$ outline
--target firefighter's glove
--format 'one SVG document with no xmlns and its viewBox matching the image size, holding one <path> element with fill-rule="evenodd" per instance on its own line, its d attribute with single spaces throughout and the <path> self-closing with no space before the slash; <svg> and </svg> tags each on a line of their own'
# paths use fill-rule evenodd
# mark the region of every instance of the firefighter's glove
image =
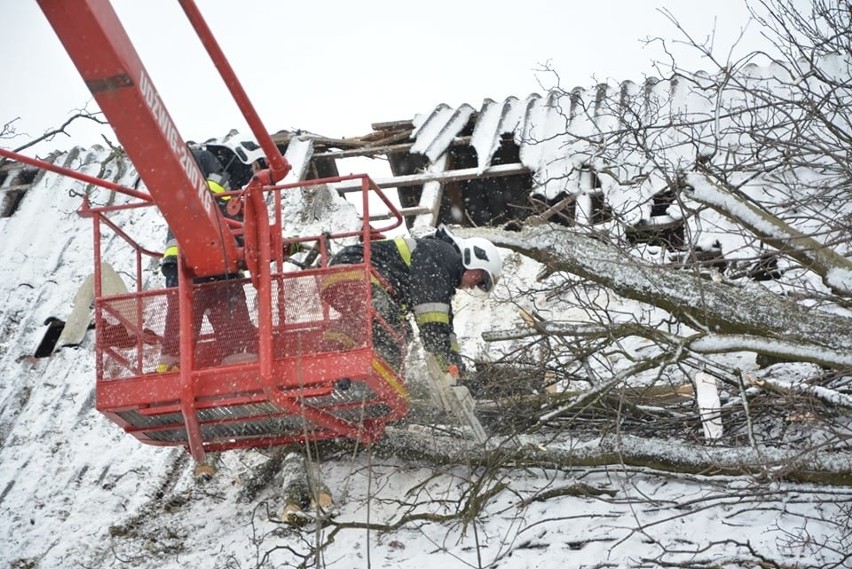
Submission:
<svg viewBox="0 0 852 569">
<path fill-rule="evenodd" d="M 178 282 L 177 267 L 177 257 L 165 257 L 161 263 L 161 272 L 164 276 L 166 281 L 166 286 L 171 287 L 177 286 Z"/>
<path fill-rule="evenodd" d="M 456 352 L 452 352 L 449 359 L 451 367 L 456 367 L 458 370 L 459 378 L 464 378 L 467 374 L 467 369 L 462 357 L 460 353 Z"/>
</svg>

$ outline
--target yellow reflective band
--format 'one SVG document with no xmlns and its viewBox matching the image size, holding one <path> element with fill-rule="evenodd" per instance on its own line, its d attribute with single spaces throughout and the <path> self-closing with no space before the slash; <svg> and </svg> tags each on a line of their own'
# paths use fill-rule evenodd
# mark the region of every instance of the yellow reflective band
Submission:
<svg viewBox="0 0 852 569">
<path fill-rule="evenodd" d="M 178 251 L 179 251 L 177 246 L 170 246 L 168 247 L 167 247 L 163 255 L 163 257 L 175 257 L 178 255 Z"/>
<path fill-rule="evenodd" d="M 337 272 L 323 277 L 321 287 L 323 290 L 331 286 L 344 282 L 363 280 L 364 272 L 361 270 L 353 270 L 349 271 Z"/>
<path fill-rule="evenodd" d="M 376 358 L 373 358 L 371 363 L 372 367 L 385 382 L 391 387 L 404 399 L 408 402 L 409 396 L 407 390 L 396 378 L 393 372 L 388 367 L 384 365 L 382 361 Z"/>
<path fill-rule="evenodd" d="M 210 191 L 214 194 L 221 194 L 227 191 L 224 187 L 214 180 L 208 178 L 207 184 Z M 225 201 L 229 200 L 232 196 L 222 196 L 218 199 L 221 199 Z"/>
<path fill-rule="evenodd" d="M 394 241 L 399 252 L 406 266 L 411 266 L 411 250 L 407 239 L 403 237 L 396 237 Z"/>
<path fill-rule="evenodd" d="M 449 304 L 433 302 L 434 303 L 422 303 L 415 306 L 414 309 L 415 319 L 418 324 L 433 323 L 449 324 L 450 320 L 450 308 Z"/>
<path fill-rule="evenodd" d="M 438 323 L 449 324 L 449 314 L 444 312 L 424 312 L 415 315 L 415 319 L 418 324 L 433 323 Z"/>
<path fill-rule="evenodd" d="M 321 289 L 325 290 L 330 287 L 341 283 L 363 281 L 364 274 L 364 270 L 353 270 L 349 271 L 342 271 L 330 275 L 324 276 L 322 280 Z M 378 285 L 382 285 L 375 276 L 371 274 L 371 283 Z"/>
</svg>

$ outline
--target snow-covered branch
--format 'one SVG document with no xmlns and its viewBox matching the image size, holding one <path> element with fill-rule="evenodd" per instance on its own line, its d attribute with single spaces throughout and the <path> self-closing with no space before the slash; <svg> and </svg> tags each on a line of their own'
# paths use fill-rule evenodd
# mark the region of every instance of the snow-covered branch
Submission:
<svg viewBox="0 0 852 569">
<path fill-rule="evenodd" d="M 516 468 L 546 465 L 550 467 L 558 465 L 574 468 L 622 464 L 672 472 L 720 476 L 752 475 L 761 479 L 803 481 L 835 485 L 852 485 L 852 454 L 847 452 L 807 451 L 791 448 L 779 448 L 762 445 L 747 447 L 703 446 L 674 439 L 641 437 L 622 433 L 588 438 L 560 437 L 560 441 L 549 444 L 531 443 L 518 445 L 516 440 L 508 440 L 500 444 L 471 448 L 452 438 L 427 436 L 394 430 L 379 446 L 379 452 L 391 452 L 396 455 L 427 459 L 438 464 L 462 463 L 488 465 L 499 461 L 504 464 L 512 464 Z"/>
<path fill-rule="evenodd" d="M 820 386 L 811 385 L 801 382 L 786 381 L 770 378 L 756 378 L 746 375 L 747 381 L 753 385 L 765 390 L 774 391 L 785 394 L 791 394 L 804 395 L 815 398 L 830 405 L 852 409 L 852 397 Z"/>
<path fill-rule="evenodd" d="M 567 229 L 550 225 L 528 227 L 515 233 L 487 229 L 467 230 L 464 234 L 488 237 L 500 246 L 510 248 L 537 260 L 552 269 L 572 273 L 608 288 L 625 298 L 636 300 L 664 309 L 692 328 L 708 333 L 723 335 L 751 336 L 802 346 L 796 351 L 803 353 L 808 346 L 811 356 L 822 351 L 827 361 L 845 362 L 852 351 L 852 319 L 802 306 L 770 292 L 759 285 L 750 283 L 715 282 L 688 271 L 678 271 L 644 262 L 622 249 Z"/>
<path fill-rule="evenodd" d="M 608 338 L 613 339 L 635 336 L 646 338 L 676 346 L 682 346 L 690 351 L 705 354 L 714 354 L 749 351 L 777 358 L 808 362 L 835 368 L 852 368 L 852 354 L 816 347 L 812 345 L 751 335 L 698 334 L 691 337 L 683 337 L 633 323 L 616 324 L 609 326 L 593 323 L 574 324 L 554 322 L 538 322 L 535 328 L 520 328 L 487 332 L 483 334 L 483 340 L 490 342 L 506 341 L 539 336 L 553 336 L 577 338 Z"/>
<path fill-rule="evenodd" d="M 751 231 L 766 243 L 795 259 L 822 277 L 824 284 L 840 295 L 852 297 L 852 262 L 815 239 L 793 228 L 767 211 L 748 200 L 745 196 L 724 188 L 718 180 L 704 173 L 690 173 L 686 179 L 692 190 L 689 194 L 692 199 L 713 208 Z"/>
</svg>

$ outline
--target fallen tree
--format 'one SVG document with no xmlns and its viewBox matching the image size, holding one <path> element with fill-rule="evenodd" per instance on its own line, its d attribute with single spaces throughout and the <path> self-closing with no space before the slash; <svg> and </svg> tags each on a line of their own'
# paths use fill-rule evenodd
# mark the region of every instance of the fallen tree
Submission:
<svg viewBox="0 0 852 569">
<path fill-rule="evenodd" d="M 539 451 L 500 448 L 520 464 L 535 453 L 554 464 L 622 464 L 683 473 L 745 474 L 765 481 L 778 478 L 847 485 L 852 434 L 850 398 L 852 383 L 852 230 L 849 209 L 849 108 L 852 92 L 848 63 L 850 13 L 833 3 L 815 0 L 808 15 L 783 0 L 764 0 L 765 14 L 752 14 L 774 39 L 779 55 L 771 60 L 756 52 L 737 60 L 717 60 L 711 46 L 694 40 L 667 14 L 692 46 L 716 69 L 699 72 L 684 70 L 671 58 L 669 78 L 639 87 L 624 82 L 615 97 L 602 87 L 594 104 L 573 92 L 564 92 L 565 132 L 554 134 L 571 155 L 562 186 L 568 196 L 552 207 L 571 204 L 561 226 L 536 217 L 511 229 L 484 228 L 458 230 L 461 236 L 481 236 L 543 265 L 540 281 L 524 290 L 508 288 L 504 298 L 518 305 L 525 323 L 489 331 L 483 339 L 506 346 L 500 365 L 514 365 L 538 394 L 504 402 L 492 427 L 495 434 L 545 441 Z M 708 411 L 698 399 L 698 373 L 718 382 L 718 406 L 711 410 L 724 426 L 724 435 L 713 441 L 702 439 L 701 424 Z M 598 183 L 581 186 L 577 179 L 589 171 Z M 670 391 L 671 397 L 647 397 L 648 390 Z M 546 189 L 548 180 L 535 179 L 536 186 Z M 556 386 L 546 395 L 539 386 Z"/>
</svg>

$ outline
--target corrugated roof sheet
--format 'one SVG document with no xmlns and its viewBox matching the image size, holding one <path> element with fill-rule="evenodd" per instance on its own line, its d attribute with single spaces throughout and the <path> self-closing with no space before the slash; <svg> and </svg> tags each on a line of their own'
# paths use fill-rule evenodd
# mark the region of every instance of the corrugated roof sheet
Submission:
<svg viewBox="0 0 852 569">
<path fill-rule="evenodd" d="M 665 149 L 667 163 L 694 163 L 697 155 L 711 154 L 716 147 L 742 147 L 742 128 L 733 128 L 732 117 L 744 105 L 742 88 L 728 90 L 724 73 L 715 76 L 699 73 L 690 77 L 676 76 L 668 80 L 648 79 L 642 83 L 599 84 L 589 89 L 553 90 L 542 95 L 534 93 L 523 99 L 511 97 L 498 101 L 486 99 L 477 112 L 469 103 L 453 108 L 444 104 L 414 118 L 412 153 L 423 154 L 433 163 L 450 148 L 453 139 L 472 132 L 469 145 L 477 152 L 477 166 L 480 172 L 489 167 L 504 137 L 510 136 L 519 147 L 520 161 L 534 174 L 535 192 L 550 197 L 573 190 L 584 167 L 611 171 L 618 180 L 632 180 L 641 176 L 658 189 L 660 182 L 652 173 L 651 158 L 629 154 L 620 155 L 612 150 L 626 128 L 639 126 L 655 138 L 654 146 Z M 783 67 L 748 65 L 738 71 L 736 81 L 781 90 L 793 80 Z M 748 112 L 752 114 L 761 112 L 753 106 Z M 849 70 L 838 69 L 838 73 L 849 75 Z M 643 189 L 653 193 L 655 188 Z"/>
</svg>

